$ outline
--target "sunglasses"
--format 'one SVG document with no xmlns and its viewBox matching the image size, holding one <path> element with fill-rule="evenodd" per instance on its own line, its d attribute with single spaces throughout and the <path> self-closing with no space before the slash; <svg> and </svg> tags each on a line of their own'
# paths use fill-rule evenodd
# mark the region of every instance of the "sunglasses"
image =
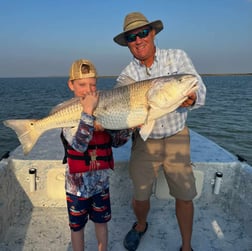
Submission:
<svg viewBox="0 0 252 251">
<path fill-rule="evenodd" d="M 132 42 L 136 41 L 137 36 L 140 38 L 144 38 L 148 36 L 150 31 L 150 29 L 144 29 L 135 34 L 129 34 L 125 36 L 126 41 L 128 42 Z"/>
</svg>

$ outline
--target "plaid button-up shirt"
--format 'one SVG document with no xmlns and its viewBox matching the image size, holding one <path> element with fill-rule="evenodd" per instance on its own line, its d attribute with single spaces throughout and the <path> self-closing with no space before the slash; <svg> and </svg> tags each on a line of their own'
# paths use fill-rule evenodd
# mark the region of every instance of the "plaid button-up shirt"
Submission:
<svg viewBox="0 0 252 251">
<path fill-rule="evenodd" d="M 117 83 L 116 87 L 126 85 L 125 80 L 129 77 L 137 81 L 175 74 L 187 73 L 196 75 L 199 80 L 198 82 L 199 88 L 196 92 L 197 98 L 195 103 L 192 107 L 188 108 L 184 108 L 180 107 L 176 110 L 156 120 L 154 127 L 149 137 L 155 139 L 167 137 L 175 134 L 183 129 L 185 125 L 187 117 L 188 109 L 194 109 L 204 105 L 205 101 L 206 92 L 206 88 L 201 78 L 195 69 L 190 59 L 184 51 L 179 49 L 162 49 L 156 48 L 156 50 L 154 62 L 150 68 L 146 68 L 140 61 L 135 58 L 126 66 L 117 79 Z"/>
</svg>

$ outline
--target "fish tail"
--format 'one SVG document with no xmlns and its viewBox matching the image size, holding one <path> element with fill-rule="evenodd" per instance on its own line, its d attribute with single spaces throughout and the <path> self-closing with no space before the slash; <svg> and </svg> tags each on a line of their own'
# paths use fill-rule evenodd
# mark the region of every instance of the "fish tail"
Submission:
<svg viewBox="0 0 252 251">
<path fill-rule="evenodd" d="M 3 123 L 5 126 L 10 128 L 14 130 L 17 135 L 20 142 L 22 146 L 24 155 L 26 155 L 31 151 L 38 139 L 41 135 L 42 133 L 41 131 L 35 130 L 34 125 L 36 121 L 36 120 L 27 119 L 25 120 L 17 119 L 19 120 L 7 120 L 3 121 Z"/>
</svg>

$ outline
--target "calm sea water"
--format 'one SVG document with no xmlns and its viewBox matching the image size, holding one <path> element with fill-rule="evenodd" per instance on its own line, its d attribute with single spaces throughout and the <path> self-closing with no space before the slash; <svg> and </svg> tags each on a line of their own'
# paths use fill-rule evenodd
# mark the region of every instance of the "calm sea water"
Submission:
<svg viewBox="0 0 252 251">
<path fill-rule="evenodd" d="M 250 164 L 252 164 L 252 76 L 204 76 L 203 79 L 207 87 L 207 96 L 206 105 L 202 108 L 189 112 L 188 123 L 190 128 L 214 141 L 232 153 L 243 157 Z M 16 135 L 11 129 L 7 128 L 3 125 L 2 121 L 6 119 L 23 118 L 40 118 L 46 116 L 54 105 L 72 97 L 72 95 L 67 86 L 67 78 L 61 77 L 56 78 L 0 78 L 0 138 L 0 157 L 7 151 L 14 150 L 19 144 Z M 107 89 L 112 88 L 115 83 L 115 78 L 99 78 L 98 83 L 98 89 Z"/>
</svg>

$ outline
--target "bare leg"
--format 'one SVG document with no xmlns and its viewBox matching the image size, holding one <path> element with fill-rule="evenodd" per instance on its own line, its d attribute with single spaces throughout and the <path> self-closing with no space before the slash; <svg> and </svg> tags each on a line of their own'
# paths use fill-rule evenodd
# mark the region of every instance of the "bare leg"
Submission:
<svg viewBox="0 0 252 251">
<path fill-rule="evenodd" d="M 128 250 L 136 250 L 140 242 L 141 237 L 143 236 L 146 231 L 148 226 L 147 223 L 147 216 L 149 211 L 150 205 L 150 200 L 140 201 L 133 199 L 132 202 L 133 207 L 134 211 L 137 221 L 137 223 L 133 225 L 132 229 L 128 232 L 124 239 L 124 243 L 123 241 L 124 247 Z"/>
<path fill-rule="evenodd" d="M 71 239 L 73 251 L 84 251 L 84 228 L 83 228 L 79 231 L 72 231 L 71 229 Z"/>
<path fill-rule="evenodd" d="M 191 251 L 191 239 L 192 235 L 193 217 L 194 211 L 193 202 L 191 201 L 185 201 L 177 199 L 176 200 L 176 213 L 177 219 L 179 226 L 181 234 L 182 240 L 182 251 Z"/>
<path fill-rule="evenodd" d="M 108 239 L 108 232 L 107 223 L 95 223 L 95 228 L 96 236 L 98 243 L 98 251 L 107 251 Z"/>
<path fill-rule="evenodd" d="M 136 215 L 137 221 L 137 227 L 136 225 L 135 230 L 139 232 L 143 232 L 144 231 L 146 227 L 146 223 L 148 214 L 150 207 L 150 201 L 148 200 L 142 201 L 138 201 L 134 199 L 133 199 L 132 203 L 135 215 Z"/>
</svg>

